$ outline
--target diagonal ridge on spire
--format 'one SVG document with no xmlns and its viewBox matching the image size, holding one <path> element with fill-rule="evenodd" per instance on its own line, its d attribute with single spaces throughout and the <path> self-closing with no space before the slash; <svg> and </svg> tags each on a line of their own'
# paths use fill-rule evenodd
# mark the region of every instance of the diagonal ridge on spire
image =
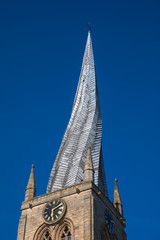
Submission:
<svg viewBox="0 0 160 240">
<path fill-rule="evenodd" d="M 65 133 L 59 150 L 50 175 L 49 182 L 47 188 L 47 192 L 52 192 L 59 189 L 81 182 L 83 179 L 83 172 L 88 149 L 89 145 L 91 147 L 92 159 L 94 171 L 94 182 L 107 196 L 107 188 L 104 168 L 103 163 L 101 144 L 102 144 L 102 124 L 99 101 L 97 87 L 96 75 L 92 45 L 91 36 L 89 31 L 83 59 L 82 66 L 76 93 L 72 109 L 72 113 Z"/>
</svg>

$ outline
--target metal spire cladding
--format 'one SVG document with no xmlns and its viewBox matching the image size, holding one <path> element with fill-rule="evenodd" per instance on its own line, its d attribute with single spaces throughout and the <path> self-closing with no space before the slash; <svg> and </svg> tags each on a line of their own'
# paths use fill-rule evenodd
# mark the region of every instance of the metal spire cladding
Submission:
<svg viewBox="0 0 160 240">
<path fill-rule="evenodd" d="M 97 88 L 95 67 L 94 60 L 91 37 L 89 30 L 83 61 L 77 89 L 70 119 L 65 133 L 59 150 L 51 172 L 49 182 L 47 188 L 47 192 L 52 192 L 59 189 L 79 183 L 83 180 L 83 172 L 87 154 L 88 147 L 91 147 L 91 153 L 93 165 L 94 173 L 94 182 L 107 196 L 107 188 L 101 148 L 102 140 L 102 124 L 98 94 Z"/>
</svg>

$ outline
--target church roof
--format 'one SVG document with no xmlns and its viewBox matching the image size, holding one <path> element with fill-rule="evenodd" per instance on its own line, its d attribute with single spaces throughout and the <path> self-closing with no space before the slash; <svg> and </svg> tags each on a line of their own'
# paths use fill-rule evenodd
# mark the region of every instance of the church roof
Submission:
<svg viewBox="0 0 160 240">
<path fill-rule="evenodd" d="M 93 52 L 90 32 L 89 30 L 83 61 L 77 89 L 70 119 L 66 130 L 59 150 L 51 171 L 49 182 L 47 188 L 47 192 L 52 192 L 59 189 L 79 183 L 83 180 L 83 172 L 88 149 L 88 147 L 91 147 L 91 153 L 94 171 L 94 182 L 107 196 L 107 188 L 104 168 L 103 161 L 101 143 L 102 145 L 102 124 L 99 101 L 97 87 L 96 76 Z"/>
</svg>

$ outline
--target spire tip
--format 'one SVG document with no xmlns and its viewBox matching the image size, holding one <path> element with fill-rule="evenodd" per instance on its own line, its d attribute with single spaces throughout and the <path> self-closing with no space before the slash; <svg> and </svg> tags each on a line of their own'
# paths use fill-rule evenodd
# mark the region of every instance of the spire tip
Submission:
<svg viewBox="0 0 160 240">
<path fill-rule="evenodd" d="M 90 33 L 91 29 L 91 25 L 92 24 L 88 23 L 88 33 Z"/>
</svg>

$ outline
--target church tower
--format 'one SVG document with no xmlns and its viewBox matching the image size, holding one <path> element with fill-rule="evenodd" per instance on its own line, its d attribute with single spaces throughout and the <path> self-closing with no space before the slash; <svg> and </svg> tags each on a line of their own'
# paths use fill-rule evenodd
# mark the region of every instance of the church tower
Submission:
<svg viewBox="0 0 160 240">
<path fill-rule="evenodd" d="M 51 171 L 46 194 L 35 197 L 36 189 L 34 173 L 34 167 L 32 164 L 31 172 L 25 194 L 25 199 L 21 207 L 21 216 L 19 221 L 18 234 L 17 240 L 126 240 L 126 235 L 124 230 L 125 226 L 125 221 L 123 214 L 122 204 L 116 179 L 115 184 L 113 202 L 109 201 L 102 152 L 102 124 L 95 68 L 91 37 L 90 31 L 89 31 L 78 85 L 73 105 L 71 116 L 56 158 Z"/>
</svg>

